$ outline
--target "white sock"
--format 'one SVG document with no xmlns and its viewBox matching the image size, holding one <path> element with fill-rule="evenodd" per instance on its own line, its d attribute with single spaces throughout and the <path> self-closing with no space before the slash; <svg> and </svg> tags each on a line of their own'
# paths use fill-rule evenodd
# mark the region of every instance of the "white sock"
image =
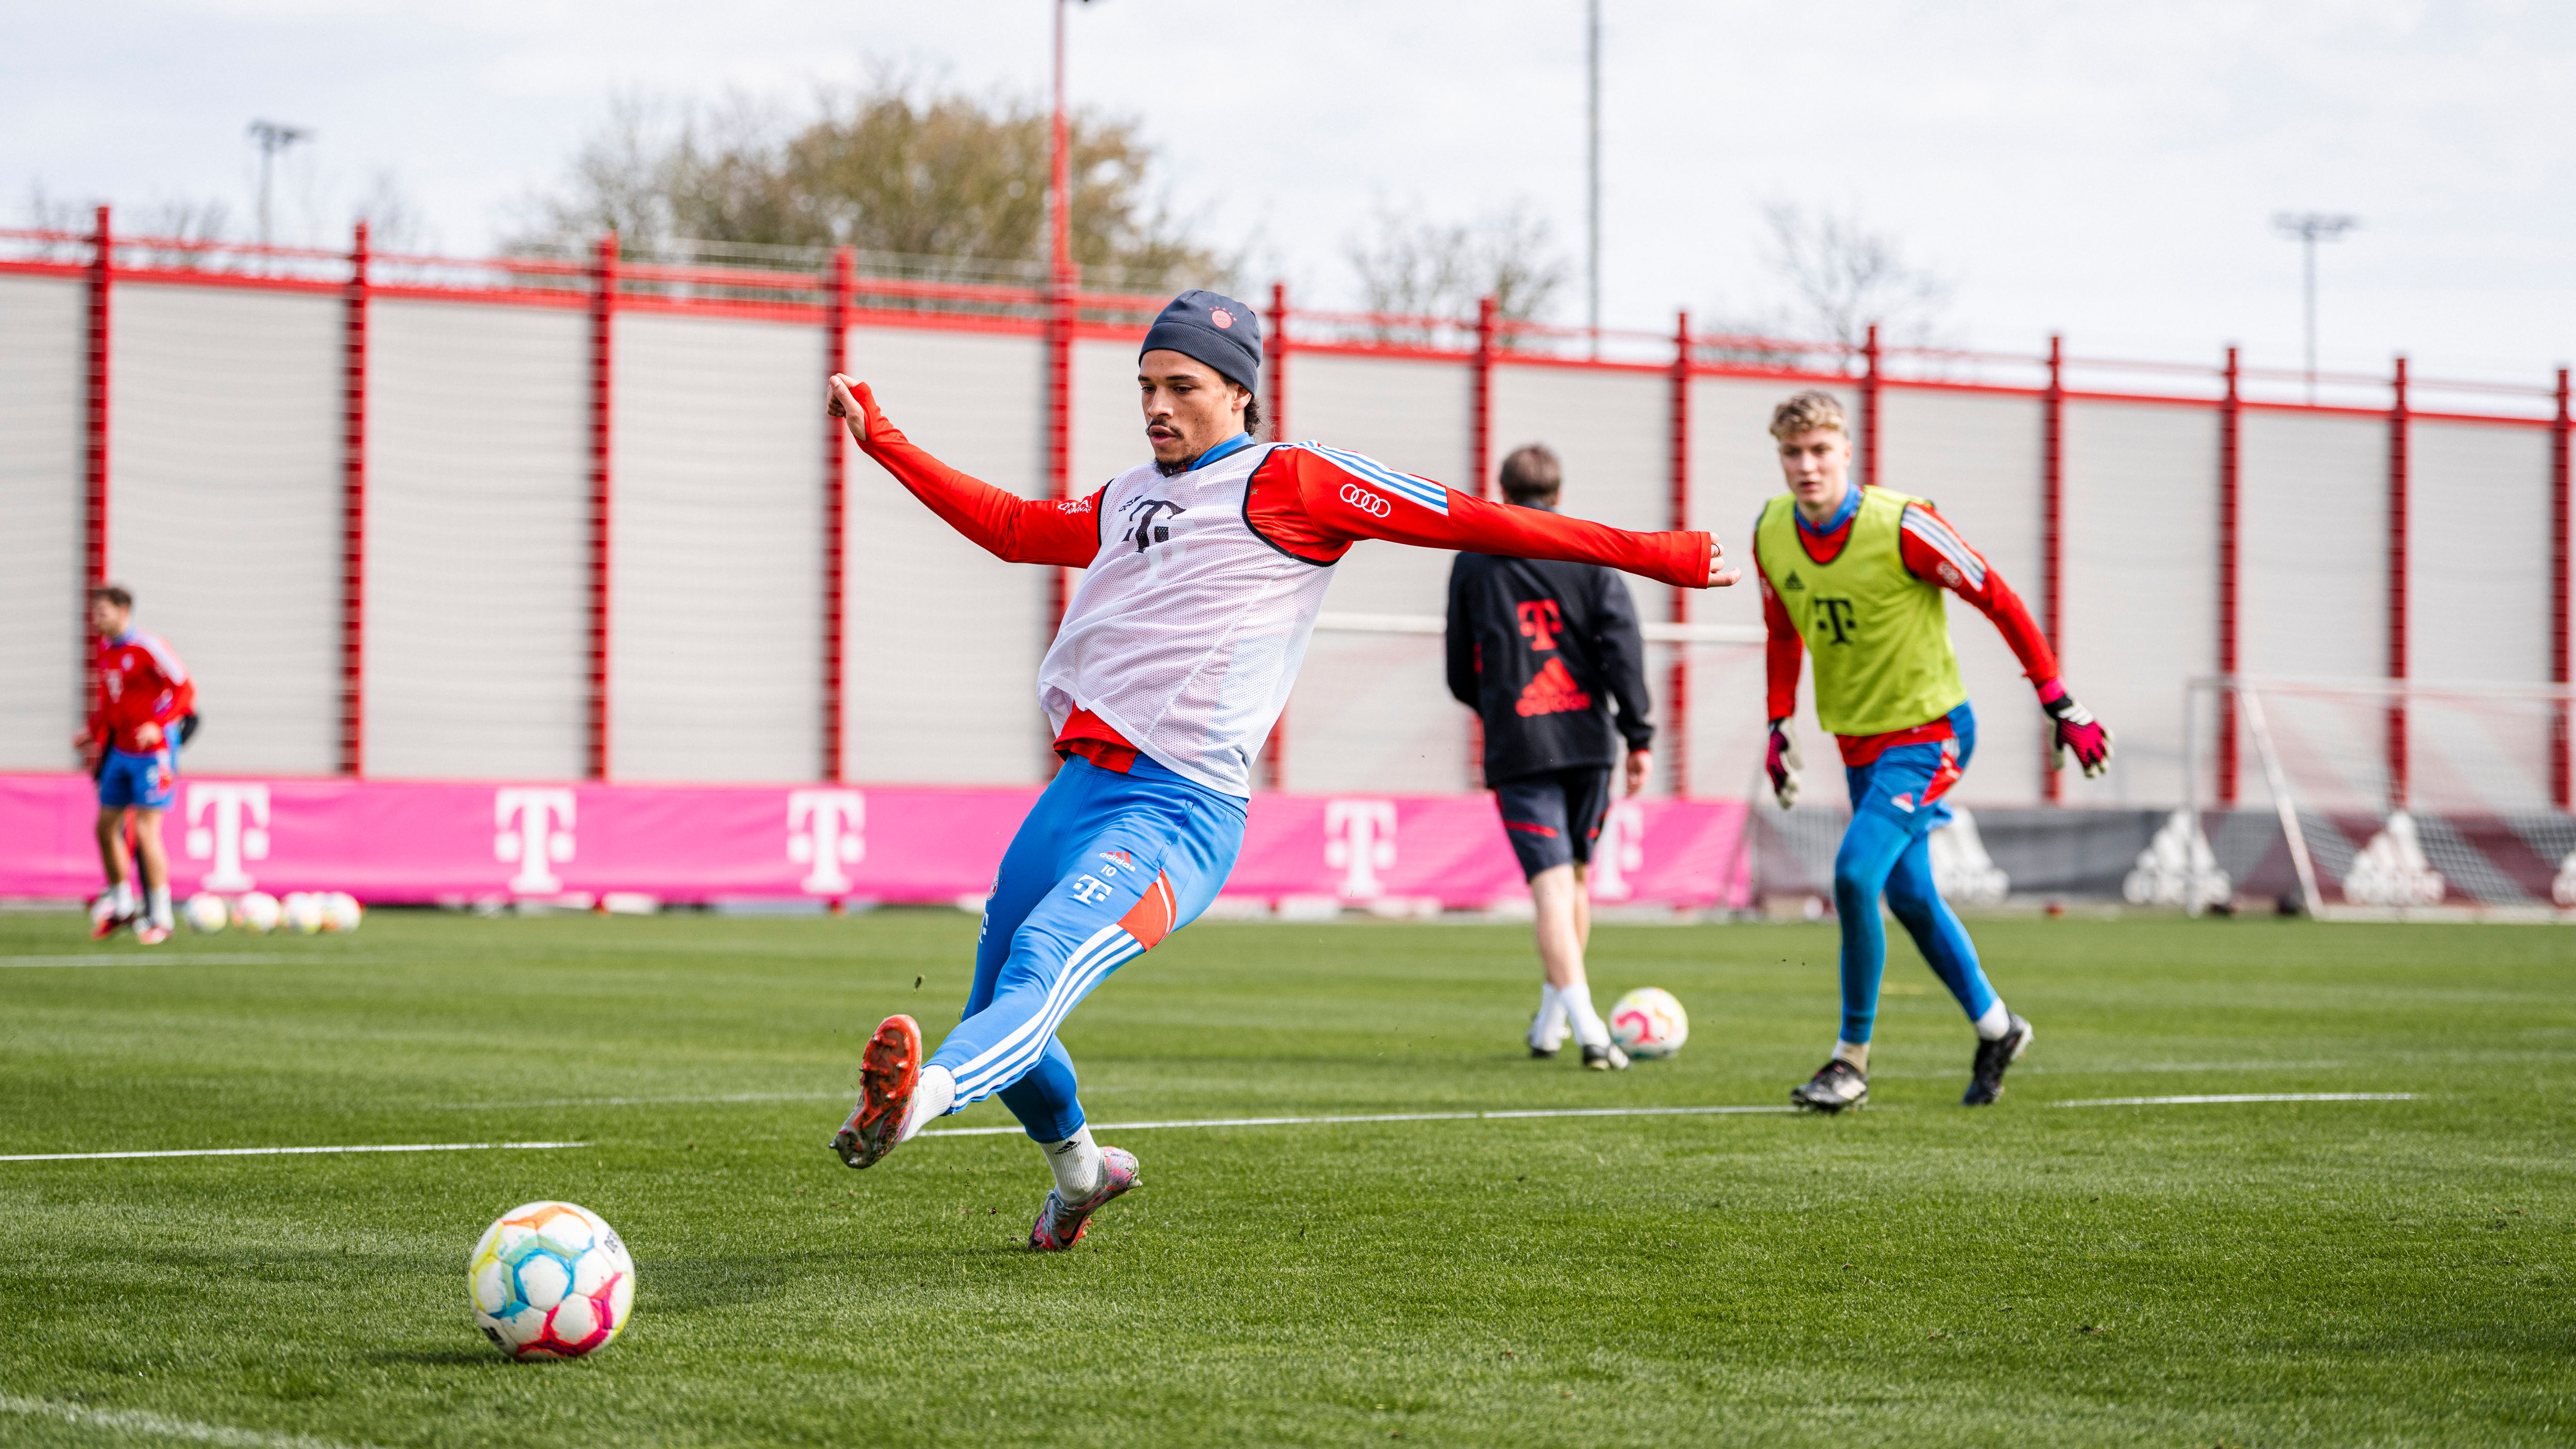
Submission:
<svg viewBox="0 0 2576 1449">
<path fill-rule="evenodd" d="M 1831 1057 L 1846 1062 L 1866 1076 L 1870 1048 L 1868 1043 L 1855 1043 L 1838 1040 Z"/>
<path fill-rule="evenodd" d="M 1040 1144 L 1055 1178 L 1059 1194 L 1068 1202 L 1078 1203 L 1099 1189 L 1104 1166 L 1102 1153 L 1086 1125 L 1064 1140 Z"/>
<path fill-rule="evenodd" d="M 170 890 L 166 886 L 154 888 L 150 891 L 150 921 L 154 925 L 169 929 L 174 923 Z"/>
<path fill-rule="evenodd" d="M 1989 1041 L 1999 1040 L 2009 1033 L 2010 1027 L 2010 1014 L 1999 998 L 1984 1014 L 1975 1020 L 1974 1026 L 1979 1039 Z"/>
<path fill-rule="evenodd" d="M 1541 1003 L 1530 1030 L 1529 1045 L 1536 1049 L 1553 1050 L 1560 1048 L 1568 1032 L 1568 1013 L 1555 987 L 1543 983 Z"/>
<path fill-rule="evenodd" d="M 926 1124 L 948 1111 L 955 1099 L 956 1087 L 953 1075 L 947 1067 L 932 1065 L 922 1072 L 897 1141 L 907 1141 L 919 1133 Z"/>
<path fill-rule="evenodd" d="M 1557 994 L 1568 1015 L 1577 1041 L 1583 1046 L 1593 1048 L 1606 1047 L 1611 1041 L 1610 1031 L 1594 1009 L 1587 982 L 1557 989 Z"/>
<path fill-rule="evenodd" d="M 132 881 L 120 881 L 114 885 L 111 892 L 113 913 L 118 917 L 130 916 L 135 913 L 136 898 Z"/>
</svg>

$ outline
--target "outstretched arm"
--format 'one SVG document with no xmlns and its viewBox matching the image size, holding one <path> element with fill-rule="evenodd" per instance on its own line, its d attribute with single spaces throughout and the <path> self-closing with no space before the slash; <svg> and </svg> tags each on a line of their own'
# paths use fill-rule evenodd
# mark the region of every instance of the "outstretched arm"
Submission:
<svg viewBox="0 0 2576 1449">
<path fill-rule="evenodd" d="M 1284 549 L 1325 562 L 1336 560 L 1352 541 L 1373 538 L 1420 546 L 1522 558 L 1597 563 L 1686 588 L 1724 587 L 1738 580 L 1712 535 L 1702 532 L 1637 533 L 1538 510 L 1505 506 L 1465 495 L 1433 481 L 1397 472 L 1361 455 L 1309 443 L 1274 449 L 1255 474 L 1251 515 L 1256 527 Z"/>
<path fill-rule="evenodd" d="M 837 374 L 830 379 L 829 415 L 846 419 L 854 442 L 930 509 L 966 537 L 1006 561 L 1076 567 L 1090 566 L 1098 552 L 1097 495 L 1062 502 L 1026 499 L 984 483 L 936 459 L 910 441 L 883 416 L 869 387 Z"/>
</svg>

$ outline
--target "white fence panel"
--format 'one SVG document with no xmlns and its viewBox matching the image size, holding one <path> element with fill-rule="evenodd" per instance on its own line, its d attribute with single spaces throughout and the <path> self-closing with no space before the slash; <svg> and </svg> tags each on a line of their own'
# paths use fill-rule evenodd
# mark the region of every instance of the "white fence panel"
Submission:
<svg viewBox="0 0 2576 1449">
<path fill-rule="evenodd" d="M 1073 356 L 1069 492 L 1077 499 L 1097 490 L 1117 475 L 1153 459 L 1146 439 L 1136 376 L 1140 333 L 1135 340 L 1082 339 L 1076 343 Z"/>
<path fill-rule="evenodd" d="M 1048 637 L 1046 568 L 1001 562 L 950 528 L 853 446 L 848 453 L 846 756 L 851 779 L 881 783 L 1028 784 L 1046 779 L 1048 735 L 1036 701 L 1036 669 Z M 998 488 L 1035 498 L 1045 494 L 1044 343 L 1030 334 L 959 329 L 871 328 L 853 328 L 847 345 L 853 371 L 871 382 L 890 419 L 931 454 Z"/>
<path fill-rule="evenodd" d="M 1287 786 L 1298 791 L 1452 791 L 1468 787 L 1469 712 L 1447 695 L 1439 639 L 1317 633 L 1287 713 Z M 1289 439 L 1316 439 L 1473 493 L 1470 377 L 1465 363 L 1291 352 L 1288 390 Z M 1452 553 L 1370 540 L 1357 545 L 1339 566 L 1324 609 L 1335 613 L 1443 615 Z"/>
<path fill-rule="evenodd" d="M 826 339 L 818 329 L 780 323 L 636 314 L 615 322 L 610 670 L 612 778 L 668 781 L 780 781 L 813 779 L 823 767 L 823 474 L 833 426 L 819 402 Z"/>
<path fill-rule="evenodd" d="M 367 773 L 396 778 L 576 778 L 585 771 L 588 679 L 589 320 L 571 309 L 386 300 L 371 305 L 365 732 Z"/>
<path fill-rule="evenodd" d="M 2068 803 L 2179 807 L 2184 795 L 2183 680 L 2216 671 L 2219 420 L 2215 407 L 2069 400 L 2064 423 L 2064 623 L 2058 647 L 2071 690 L 2115 731 L 2117 750 L 2106 778 L 2089 784 L 2070 772 L 2063 789 Z"/>
<path fill-rule="evenodd" d="M 2245 674 L 2311 678 L 2380 678 L 2386 671 L 2387 423 L 2379 418 L 2305 414 L 2248 408 L 2240 423 L 2240 665 Z M 2370 800 L 2383 796 L 2378 752 L 2348 740 L 2318 755 L 2316 770 L 2331 777 L 2339 798 Z M 2245 770 L 2255 768 L 2250 748 L 2241 756 Z M 2298 747 L 2285 737 L 2284 751 Z"/>
<path fill-rule="evenodd" d="M 85 416 L 86 291 L 81 283 L 65 279 L 0 277 L 0 769 L 59 769 L 74 763 L 70 738 L 83 722 L 82 576 Z"/>
<path fill-rule="evenodd" d="M 2418 682 L 2549 682 L 2551 567 L 2550 434 L 2541 427 L 2416 421 L 2409 437 L 2409 673 Z M 2548 800 L 2550 723 L 2540 711 L 2513 709 L 2477 711 L 2476 739 L 2460 737 L 2457 707 L 2410 718 L 2410 778 L 2427 801 L 2466 799 Z"/>
<path fill-rule="evenodd" d="M 129 285 L 116 289 L 111 312 L 109 576 L 134 590 L 141 626 L 165 637 L 195 675 L 205 729 L 186 753 L 188 770 L 320 774 L 337 769 L 341 658 L 344 306 L 338 298 L 193 286 Z"/>
<path fill-rule="evenodd" d="M 1882 389 L 1877 483 L 1927 499 L 2020 595 L 2042 627 L 2043 404 L 2037 398 L 1890 386 Z M 2043 716 L 2037 708 L 2020 663 L 1989 620 L 1954 595 L 1945 600 L 1954 644 L 1978 719 L 1976 756 L 1956 795 L 1970 806 L 2025 806 L 2039 802 Z"/>
</svg>

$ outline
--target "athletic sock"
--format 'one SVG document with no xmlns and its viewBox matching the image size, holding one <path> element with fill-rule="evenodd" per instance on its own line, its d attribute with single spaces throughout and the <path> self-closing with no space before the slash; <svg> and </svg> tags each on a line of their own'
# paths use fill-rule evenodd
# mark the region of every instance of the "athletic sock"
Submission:
<svg viewBox="0 0 2576 1449">
<path fill-rule="evenodd" d="M 1566 1011 L 1577 1041 L 1586 1048 L 1599 1048 L 1609 1046 L 1611 1039 L 1610 1032 L 1598 1015 L 1592 1003 L 1588 983 L 1579 983 L 1558 989 L 1557 994 Z"/>
<path fill-rule="evenodd" d="M 1568 1030 L 1568 1012 L 1561 1000 L 1557 988 L 1543 983 L 1540 1006 L 1530 1029 L 1528 1044 L 1536 1049 L 1555 1050 L 1561 1046 Z"/>
<path fill-rule="evenodd" d="M 1975 1020 L 1974 1025 L 1977 1034 L 1981 1040 L 1990 1041 L 1999 1040 L 2008 1034 L 2011 1028 L 2011 1017 L 2003 1002 L 1998 998 L 1986 1012 Z"/>
<path fill-rule="evenodd" d="M 150 923 L 166 929 L 173 926 L 174 920 L 170 891 L 166 886 L 152 889 L 149 894 L 150 906 Z"/>
<path fill-rule="evenodd" d="M 1102 1153 L 1086 1125 L 1065 1139 L 1041 1144 L 1055 1178 L 1058 1192 L 1068 1203 L 1078 1203 L 1099 1189 L 1104 1165 Z"/>
<path fill-rule="evenodd" d="M 113 914 L 118 917 L 128 917 L 135 914 L 136 902 L 133 884 L 129 881 L 123 881 L 115 884 L 111 892 Z"/>
<path fill-rule="evenodd" d="M 1838 1040 L 1832 1054 L 1833 1059 L 1846 1062 L 1866 1076 L 1870 1048 L 1868 1043 L 1855 1043 Z"/>
<path fill-rule="evenodd" d="M 897 1138 L 898 1142 L 910 1140 L 930 1121 L 945 1113 L 955 1100 L 956 1086 L 954 1076 L 946 1066 L 932 1065 L 921 1073 L 902 1128 Z"/>
</svg>

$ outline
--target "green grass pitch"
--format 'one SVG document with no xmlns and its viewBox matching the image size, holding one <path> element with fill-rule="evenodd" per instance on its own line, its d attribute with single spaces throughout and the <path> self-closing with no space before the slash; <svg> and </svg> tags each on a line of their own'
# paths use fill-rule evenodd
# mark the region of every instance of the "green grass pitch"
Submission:
<svg viewBox="0 0 2576 1449">
<path fill-rule="evenodd" d="M 1146 1187 L 1106 1211 L 1076 1251 L 1040 1258 L 1019 1248 L 1048 1177 L 1017 1136 L 926 1138 L 855 1174 L 827 1151 L 874 1021 L 909 1009 L 935 1039 L 963 999 L 975 923 L 949 911 L 837 919 L 468 919 L 385 911 L 352 938 L 187 937 L 155 952 L 87 944 L 68 915 L 0 918 L 0 1154 L 334 1144 L 586 1141 L 569 1150 L 0 1162 L 0 1444 L 470 1445 L 1811 1444 L 2565 1444 L 2576 1438 L 2576 935 L 2553 928 L 1997 920 L 1975 926 L 1997 984 L 2040 1033 L 1998 1108 L 1958 1109 L 1972 1036 L 1910 947 L 1895 948 L 1868 1112 L 1843 1117 L 1643 1116 L 1103 1131 L 1140 1156 Z M 1121 971 L 1067 1023 L 1094 1121 L 1699 1104 L 1773 1105 L 1820 1060 L 1836 1021 L 1830 927 L 1603 927 L 1592 948 L 1599 997 L 1665 985 L 1694 1013 L 1681 1058 L 1609 1076 L 1524 1056 L 1536 967 L 1520 928 L 1203 923 Z M 610 1350 L 578 1364 L 509 1364 L 471 1326 L 462 1268 L 480 1228 L 506 1207 L 545 1196 L 585 1203 L 621 1229 L 640 1264 L 635 1319 Z M 2060 1107 L 2069 1099 L 2277 1092 L 2414 1092 L 2418 1100 Z M 1006 1123 L 990 1102 L 949 1125 Z"/>
</svg>

